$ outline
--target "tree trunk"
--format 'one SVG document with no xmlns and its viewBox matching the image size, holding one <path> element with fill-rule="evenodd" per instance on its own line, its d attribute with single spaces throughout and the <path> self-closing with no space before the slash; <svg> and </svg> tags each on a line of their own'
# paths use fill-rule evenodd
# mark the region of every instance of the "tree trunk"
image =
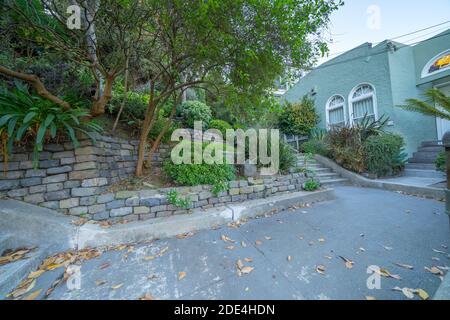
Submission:
<svg viewBox="0 0 450 320">
<path fill-rule="evenodd" d="M 129 51 L 127 51 L 127 55 L 125 68 L 124 87 L 124 97 L 121 104 L 119 111 L 117 115 L 113 126 L 112 131 L 113 132 L 115 131 L 119 121 L 125 105 L 127 97 L 128 89 L 128 85 L 129 65 Z"/>
<path fill-rule="evenodd" d="M 101 115 L 105 113 L 105 108 L 109 101 L 111 100 L 112 96 L 112 87 L 115 77 L 115 75 L 108 75 L 106 78 L 105 86 L 103 94 L 97 98 L 99 99 L 94 100 L 91 111 L 91 115 L 92 117 L 96 117 Z"/>
</svg>

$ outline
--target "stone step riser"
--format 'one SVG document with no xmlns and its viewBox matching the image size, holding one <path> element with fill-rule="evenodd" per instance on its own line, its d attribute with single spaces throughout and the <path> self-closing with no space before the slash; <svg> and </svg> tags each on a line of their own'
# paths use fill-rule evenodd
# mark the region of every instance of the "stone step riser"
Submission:
<svg viewBox="0 0 450 320">
<path fill-rule="evenodd" d="M 413 169 L 405 169 L 403 173 L 403 176 L 410 177 L 414 177 L 433 178 L 440 178 L 445 179 L 445 174 L 441 172 L 433 170 Z"/>
<path fill-rule="evenodd" d="M 442 146 L 442 142 L 440 141 L 425 141 L 421 143 L 421 146 L 424 147 L 438 146 Z"/>
<path fill-rule="evenodd" d="M 436 167 L 434 163 L 407 163 L 405 166 L 406 169 L 411 169 L 428 170 L 435 170 Z"/>
<path fill-rule="evenodd" d="M 418 150 L 420 152 L 432 152 L 437 154 L 441 153 L 440 152 L 445 150 L 445 148 L 441 146 L 442 147 L 434 146 L 429 146 L 427 147 L 419 147 Z"/>
</svg>

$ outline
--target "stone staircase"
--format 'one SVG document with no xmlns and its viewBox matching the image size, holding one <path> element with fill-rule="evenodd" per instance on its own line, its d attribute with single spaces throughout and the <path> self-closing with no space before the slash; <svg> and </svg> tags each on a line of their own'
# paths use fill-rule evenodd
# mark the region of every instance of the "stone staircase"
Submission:
<svg viewBox="0 0 450 320">
<path fill-rule="evenodd" d="M 336 173 L 331 169 L 319 163 L 314 159 L 306 159 L 306 169 L 314 172 L 314 177 L 319 181 L 322 186 L 327 187 L 349 184 L 349 180 L 340 176 L 340 175 Z M 305 154 L 297 154 L 297 159 L 296 170 L 300 169 L 305 167 Z"/>
<path fill-rule="evenodd" d="M 438 178 L 445 177 L 442 172 L 436 171 L 435 160 L 439 153 L 444 150 L 444 148 L 441 141 L 424 141 L 418 149 L 418 151 L 413 153 L 413 157 L 409 159 L 404 171 L 404 176 L 416 177 L 431 178 Z"/>
<path fill-rule="evenodd" d="M 42 248 L 36 248 L 27 254 L 25 258 L 9 263 L 0 266 L 0 300 L 6 299 L 6 295 L 12 291 L 29 273 L 37 269 L 37 268 L 48 254 L 48 247 L 44 247 Z M 0 237 L 0 256 L 7 250 L 12 249 L 18 249 L 13 245 L 16 242 L 12 235 L 2 234 Z"/>
</svg>

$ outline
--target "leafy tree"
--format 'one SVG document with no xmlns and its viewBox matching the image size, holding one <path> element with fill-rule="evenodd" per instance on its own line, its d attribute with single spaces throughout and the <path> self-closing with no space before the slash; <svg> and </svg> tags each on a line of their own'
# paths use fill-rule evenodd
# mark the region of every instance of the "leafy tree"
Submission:
<svg viewBox="0 0 450 320">
<path fill-rule="evenodd" d="M 424 97 L 428 99 L 428 101 L 424 101 L 419 99 L 415 99 L 411 98 L 406 100 L 406 105 L 398 106 L 406 110 L 421 113 L 425 115 L 438 117 L 443 119 L 450 120 L 450 96 L 446 96 L 442 91 L 436 88 L 432 88 L 425 91 Z"/>
<path fill-rule="evenodd" d="M 281 113 L 279 117 L 279 126 L 281 131 L 286 134 L 291 135 L 308 136 L 313 128 L 317 125 L 319 121 L 319 117 L 315 110 L 315 106 L 313 100 L 307 96 L 304 96 L 301 101 L 302 102 L 291 104 L 293 103 L 287 103 L 284 109 Z"/>
</svg>

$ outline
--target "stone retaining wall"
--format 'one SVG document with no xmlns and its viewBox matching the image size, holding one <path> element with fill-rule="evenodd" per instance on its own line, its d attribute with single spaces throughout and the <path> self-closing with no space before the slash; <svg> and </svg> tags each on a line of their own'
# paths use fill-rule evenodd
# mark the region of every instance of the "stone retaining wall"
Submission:
<svg viewBox="0 0 450 320">
<path fill-rule="evenodd" d="M 108 219 L 115 220 L 125 219 L 129 221 L 140 220 L 145 220 L 153 218 L 182 214 L 192 213 L 196 210 L 203 210 L 241 201 L 268 197 L 273 195 L 301 190 L 306 179 L 302 173 L 291 174 L 291 175 L 261 178 L 247 178 L 247 180 L 233 181 L 229 182 L 229 190 L 221 192 L 216 195 L 211 191 L 212 187 L 205 185 L 201 186 L 169 188 L 154 190 L 128 191 L 121 191 L 114 193 L 107 193 L 97 196 L 94 204 L 85 207 L 85 211 L 95 220 L 104 220 Z M 167 195 L 172 190 L 176 190 L 180 198 L 191 200 L 189 209 L 181 208 L 169 203 Z"/>
<path fill-rule="evenodd" d="M 32 150 L 28 147 L 16 147 L 5 169 L 5 163 L 0 162 L 0 195 L 7 196 L 11 198 L 61 211 L 73 215 L 88 214 L 93 215 L 100 212 L 101 206 L 96 206 L 97 196 L 106 190 L 108 186 L 128 177 L 134 172 L 137 158 L 137 141 L 129 141 L 97 135 L 95 146 L 90 139 L 80 139 L 80 146 L 75 149 L 71 142 L 45 145 L 44 150 L 40 153 L 38 167 L 34 170 Z M 153 157 L 152 166 L 156 169 L 160 167 L 162 162 L 169 154 L 169 147 L 162 144 Z"/>
</svg>

